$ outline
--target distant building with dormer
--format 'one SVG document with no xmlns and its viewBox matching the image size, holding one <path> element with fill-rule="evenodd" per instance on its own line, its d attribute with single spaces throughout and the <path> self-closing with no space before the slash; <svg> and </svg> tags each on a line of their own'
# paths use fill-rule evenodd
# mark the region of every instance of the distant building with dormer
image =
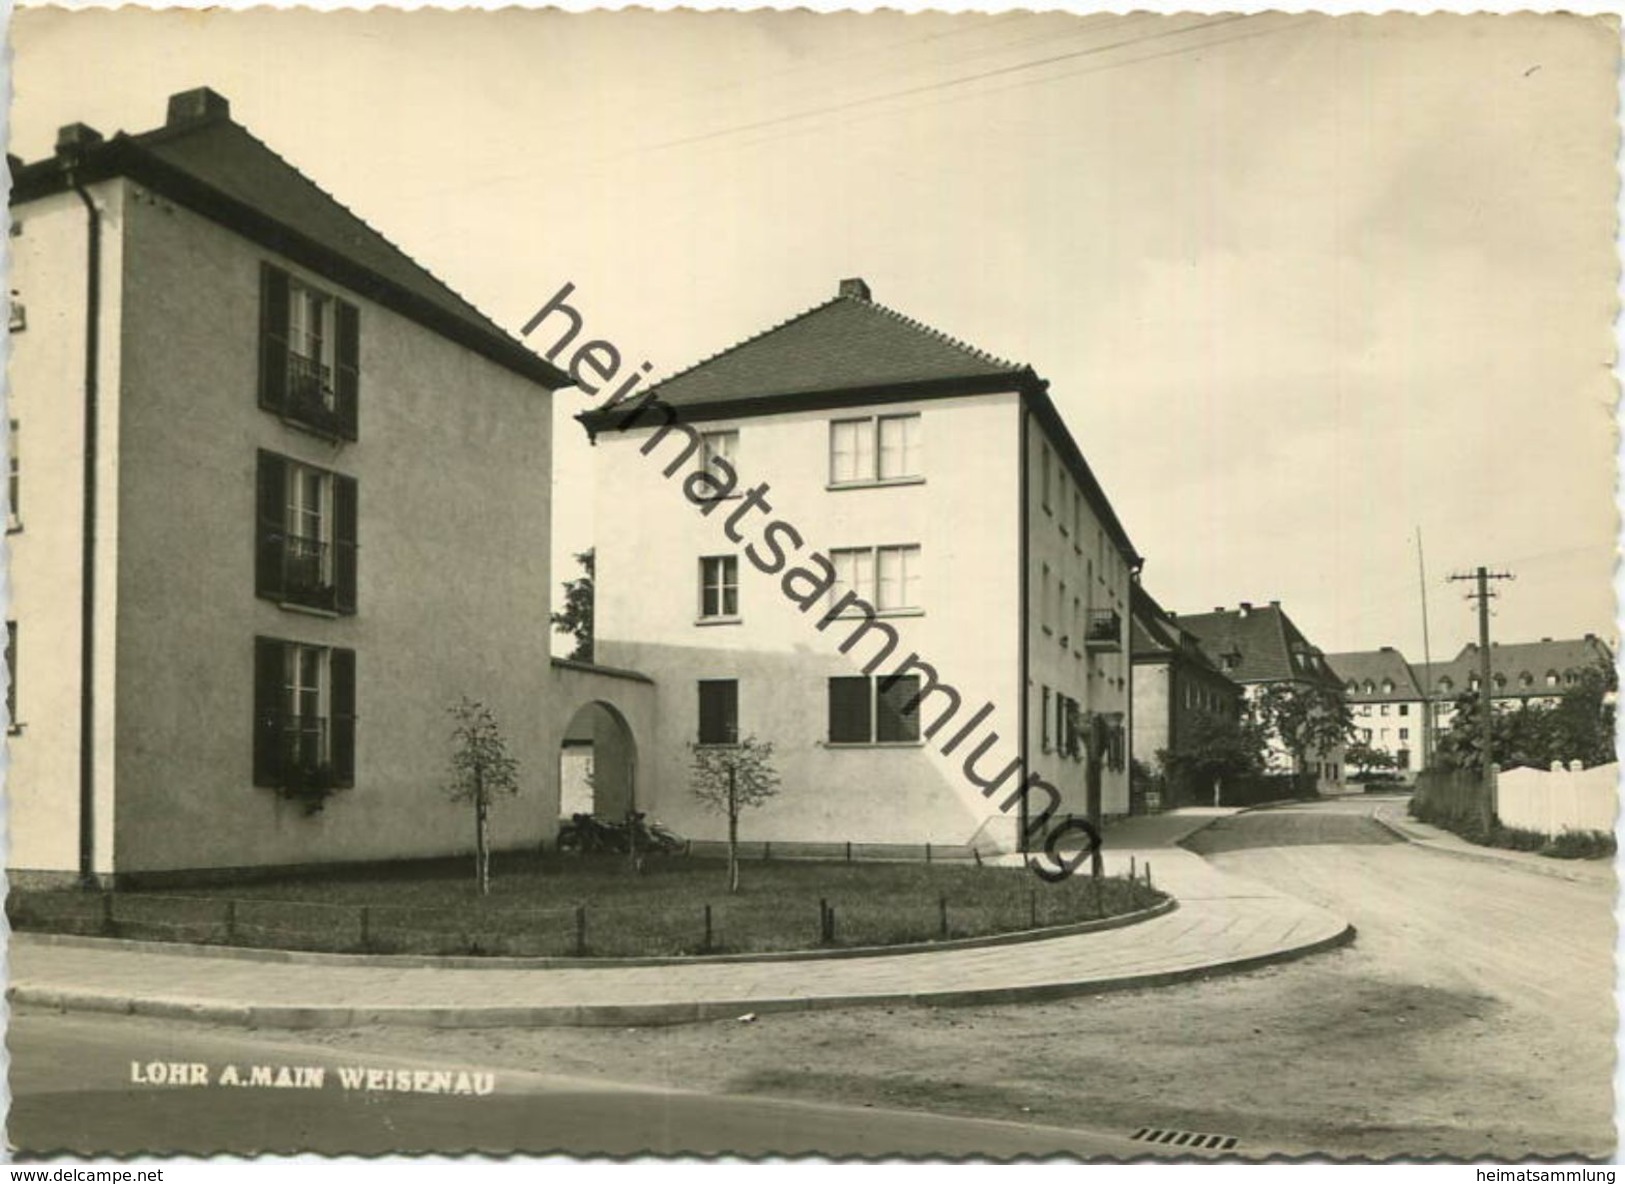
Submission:
<svg viewBox="0 0 1625 1184">
<path fill-rule="evenodd" d="M 1178 624 L 1199 638 L 1202 649 L 1219 663 L 1220 670 L 1242 686 L 1250 704 L 1256 704 L 1265 689 L 1273 685 L 1288 684 L 1322 688 L 1343 694 L 1343 683 L 1330 668 L 1322 651 L 1312 644 L 1281 607 L 1279 600 L 1260 607 L 1243 601 L 1234 609 L 1216 608 L 1210 613 L 1178 615 Z M 1271 766 L 1313 776 L 1320 792 L 1336 792 L 1343 784 L 1344 745 L 1312 750 L 1305 757 L 1304 767 L 1292 768 L 1296 760 L 1277 736 L 1273 737 L 1268 755 Z"/>
</svg>

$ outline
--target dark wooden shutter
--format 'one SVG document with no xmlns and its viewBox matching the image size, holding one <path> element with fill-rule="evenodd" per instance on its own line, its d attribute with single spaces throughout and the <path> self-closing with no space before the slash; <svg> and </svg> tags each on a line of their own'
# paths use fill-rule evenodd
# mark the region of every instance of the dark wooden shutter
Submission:
<svg viewBox="0 0 1625 1184">
<path fill-rule="evenodd" d="M 261 263 L 261 311 L 259 406 L 281 412 L 285 406 L 287 388 L 289 313 L 289 277 L 286 273 L 268 263 Z"/>
<path fill-rule="evenodd" d="M 283 778 L 283 729 L 285 662 L 285 646 L 283 642 L 258 636 L 255 640 L 255 668 L 253 740 L 254 784 L 258 786 L 279 786 Z"/>
<path fill-rule="evenodd" d="M 730 744 L 738 741 L 737 711 L 738 704 L 736 680 L 706 680 L 699 682 L 699 742 L 703 744 Z"/>
<path fill-rule="evenodd" d="M 358 440 L 359 353 L 359 311 L 355 306 L 341 300 L 336 302 L 336 370 L 335 381 L 336 407 L 341 433 L 347 440 Z"/>
<path fill-rule="evenodd" d="M 355 613 L 357 604 L 357 553 L 358 491 L 356 479 L 346 476 L 334 475 L 334 565 L 336 608 L 340 613 Z"/>
<path fill-rule="evenodd" d="M 284 458 L 262 450 L 258 452 L 257 471 L 256 552 L 256 591 L 258 595 L 281 599 L 284 595 L 284 566 L 286 497 L 286 462 Z"/>
<path fill-rule="evenodd" d="M 829 742 L 834 743 L 869 743 L 873 738 L 871 727 L 871 680 L 866 677 L 833 677 L 828 681 L 829 709 Z"/>
<path fill-rule="evenodd" d="M 876 725 L 876 740 L 882 742 L 910 742 L 919 740 L 919 724 L 916 700 L 920 692 L 918 676 L 903 676 L 883 681 L 877 700 Z"/>
<path fill-rule="evenodd" d="M 330 756 L 336 783 L 342 786 L 353 786 L 355 777 L 355 719 L 356 715 L 355 650 L 343 648 L 331 649 L 329 658 L 331 716 L 330 721 Z"/>
</svg>

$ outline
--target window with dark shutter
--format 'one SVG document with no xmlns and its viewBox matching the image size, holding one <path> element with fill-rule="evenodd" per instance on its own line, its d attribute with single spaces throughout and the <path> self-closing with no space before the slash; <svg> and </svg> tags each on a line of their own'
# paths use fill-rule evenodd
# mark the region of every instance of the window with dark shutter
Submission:
<svg viewBox="0 0 1625 1184">
<path fill-rule="evenodd" d="M 333 525 L 335 606 L 340 613 L 351 614 L 357 610 L 357 555 L 358 489 L 356 479 L 335 474 L 333 481 L 334 519 Z"/>
<path fill-rule="evenodd" d="M 290 301 L 289 275 L 267 263 L 261 263 L 261 318 L 259 406 L 281 414 L 287 402 L 288 384 L 288 332 Z"/>
<path fill-rule="evenodd" d="M 917 699 L 920 693 L 920 679 L 914 676 L 880 679 L 876 703 L 876 740 L 883 743 L 917 741 L 920 737 Z"/>
<path fill-rule="evenodd" d="M 259 405 L 286 420 L 333 439 L 358 440 L 359 402 L 359 308 L 315 287 L 268 263 L 262 263 L 259 369 Z"/>
<path fill-rule="evenodd" d="M 18 673 L 18 626 L 16 621 L 7 621 L 6 626 L 5 655 L 5 665 L 7 681 L 5 695 L 8 728 L 15 730 L 18 723 L 17 677 Z"/>
<path fill-rule="evenodd" d="M 352 787 L 355 779 L 355 720 L 356 716 L 355 651 L 344 648 L 334 648 L 329 655 L 330 695 L 330 758 L 336 785 Z"/>
<path fill-rule="evenodd" d="M 358 489 L 356 480 L 261 450 L 257 455 L 256 593 L 286 607 L 296 605 L 332 613 L 354 614 L 357 604 Z"/>
<path fill-rule="evenodd" d="M 738 685 L 736 680 L 703 680 L 698 683 L 699 699 L 699 744 L 733 744 L 738 742 Z"/>
<path fill-rule="evenodd" d="M 828 681 L 829 721 L 829 743 L 867 743 L 873 740 L 872 723 L 872 681 L 866 677 L 832 677 Z"/>
<path fill-rule="evenodd" d="M 256 590 L 259 595 L 281 600 L 284 593 L 285 516 L 286 512 L 286 463 L 283 457 L 260 450 L 257 465 Z"/>
<path fill-rule="evenodd" d="M 336 326 L 335 407 L 341 436 L 353 442 L 358 439 L 359 381 L 359 310 L 353 305 L 340 300 L 336 302 Z"/>
<path fill-rule="evenodd" d="M 255 640 L 255 672 L 253 750 L 254 782 L 256 786 L 273 787 L 281 785 L 284 777 L 284 742 L 285 710 L 284 697 L 285 642 L 258 636 Z"/>
</svg>

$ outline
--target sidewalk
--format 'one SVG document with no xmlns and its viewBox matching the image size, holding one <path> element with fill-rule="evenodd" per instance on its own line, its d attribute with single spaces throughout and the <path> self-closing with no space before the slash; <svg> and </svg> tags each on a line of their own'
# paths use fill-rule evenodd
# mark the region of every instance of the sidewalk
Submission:
<svg viewBox="0 0 1625 1184">
<path fill-rule="evenodd" d="M 1612 885 L 1615 881 L 1614 860 L 1562 860 L 1527 852 L 1476 845 L 1444 829 L 1410 818 L 1404 801 L 1385 801 L 1377 807 L 1372 816 L 1378 823 L 1398 836 L 1419 847 L 1460 858 L 1512 866 L 1526 871 L 1584 883 L 1598 883 Z"/>
<path fill-rule="evenodd" d="M 978 948 L 790 962 L 774 961 L 615 967 L 552 968 L 385 965 L 379 959 L 261 960 L 165 952 L 162 946 L 84 939 L 71 943 L 11 936 L 9 999 L 14 1003 L 285 1028 L 340 1027 L 377 1023 L 443 1027 L 631 1025 L 696 1021 L 774 1011 L 901 1003 L 952 1005 L 1056 998 L 1099 991 L 1153 986 L 1279 962 L 1348 942 L 1354 931 L 1342 918 L 1238 876 L 1223 873 L 1174 843 L 1231 810 L 1189 810 L 1125 821 L 1106 832 L 1107 869 L 1112 873 L 1151 865 L 1154 884 L 1178 898 L 1179 908 L 1148 921 L 1107 931 Z"/>
</svg>

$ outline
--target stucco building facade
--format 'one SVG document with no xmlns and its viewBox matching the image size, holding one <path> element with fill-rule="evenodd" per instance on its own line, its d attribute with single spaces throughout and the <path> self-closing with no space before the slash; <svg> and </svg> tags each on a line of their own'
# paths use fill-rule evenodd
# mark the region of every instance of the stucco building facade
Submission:
<svg viewBox="0 0 1625 1184">
<path fill-rule="evenodd" d="M 233 121 L 224 98 L 201 89 L 172 97 L 163 128 L 105 139 L 82 124 L 63 128 L 53 157 L 13 167 L 12 443 L 9 795 L 12 875 L 104 881 L 203 869 L 241 869 L 439 856 L 467 850 L 473 827 L 441 791 L 449 755 L 448 706 L 465 694 L 494 708 L 525 774 L 521 797 L 493 814 L 498 847 L 534 846 L 557 829 L 557 753 L 577 703 L 622 697 L 619 713 L 653 729 L 648 680 L 562 672 L 549 660 L 550 392 L 569 378 L 522 346 Z"/>
<path fill-rule="evenodd" d="M 704 812 L 688 790 L 690 747 L 752 736 L 772 743 L 782 791 L 744 820 L 745 837 L 777 843 L 928 843 L 1011 850 L 1049 804 L 1016 792 L 1029 775 L 1055 786 L 1059 812 L 1106 817 L 1127 812 L 1130 691 L 1125 622 L 1139 558 L 1036 374 L 968 347 L 876 303 L 862 280 L 844 281 L 836 298 L 650 388 L 582 416 L 594 442 L 597 497 L 595 652 L 599 660 L 648 673 L 658 686 L 658 734 L 646 752 L 640 806 L 694 838 L 720 838 L 724 820 Z M 559 349 L 572 321 L 562 312 L 538 325 L 536 342 Z"/>
</svg>

